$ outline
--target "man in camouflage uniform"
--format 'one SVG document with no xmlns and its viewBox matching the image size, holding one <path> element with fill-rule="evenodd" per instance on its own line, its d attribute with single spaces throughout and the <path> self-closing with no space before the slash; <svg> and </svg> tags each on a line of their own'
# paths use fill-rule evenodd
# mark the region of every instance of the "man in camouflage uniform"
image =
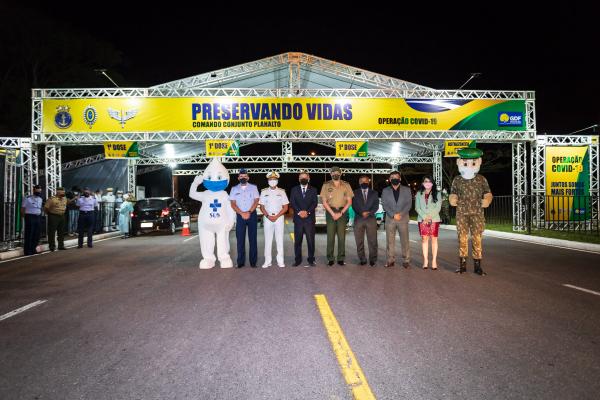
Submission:
<svg viewBox="0 0 600 400">
<path fill-rule="evenodd" d="M 459 268 L 455 271 L 461 274 L 466 272 L 466 268 L 468 253 L 469 232 L 472 240 L 472 254 L 474 261 L 474 273 L 481 275 L 486 275 L 481 267 L 482 251 L 482 235 L 485 229 L 484 208 L 488 207 L 492 200 L 492 194 L 487 181 L 483 176 L 478 174 L 482 161 L 482 150 L 472 147 L 458 150 L 457 166 L 461 175 L 454 178 L 449 198 L 450 206 L 457 206 L 456 217 L 456 224 L 459 243 L 459 255 L 460 259 Z"/>
</svg>

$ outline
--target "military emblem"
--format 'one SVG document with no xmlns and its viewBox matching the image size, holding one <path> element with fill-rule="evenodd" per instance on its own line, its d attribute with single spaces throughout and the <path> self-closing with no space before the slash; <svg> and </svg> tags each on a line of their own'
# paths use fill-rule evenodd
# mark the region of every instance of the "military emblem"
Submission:
<svg viewBox="0 0 600 400">
<path fill-rule="evenodd" d="M 86 107 L 83 114 L 84 120 L 87 125 L 91 129 L 94 124 L 96 123 L 98 115 L 97 111 L 94 106 L 89 105 L 91 106 Z"/>
<path fill-rule="evenodd" d="M 61 129 L 66 129 L 70 127 L 72 123 L 72 117 L 69 112 L 70 108 L 69 106 L 59 106 L 56 108 L 57 112 L 54 120 L 57 127 Z"/>
<path fill-rule="evenodd" d="M 120 123 L 122 128 L 124 128 L 125 122 L 133 118 L 137 115 L 138 111 L 137 109 L 133 109 L 126 111 L 121 110 L 120 112 L 111 108 L 108 108 L 108 113 L 111 118 L 116 120 Z"/>
</svg>

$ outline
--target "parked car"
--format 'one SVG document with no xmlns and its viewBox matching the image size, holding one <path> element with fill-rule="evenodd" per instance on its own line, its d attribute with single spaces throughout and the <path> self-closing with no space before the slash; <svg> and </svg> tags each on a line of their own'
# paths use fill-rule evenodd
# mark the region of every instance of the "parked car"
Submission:
<svg viewBox="0 0 600 400">
<path fill-rule="evenodd" d="M 132 231 L 134 235 L 145 232 L 156 231 L 165 231 L 175 235 L 176 229 L 183 227 L 182 217 L 190 215 L 186 209 L 173 198 L 167 197 L 155 197 L 140 200 L 135 203 L 132 215 Z"/>
<path fill-rule="evenodd" d="M 380 226 L 384 221 L 385 214 L 381 202 L 381 200 L 379 200 L 379 206 L 377 211 L 375 214 L 378 226 Z M 350 207 L 348 211 L 349 213 L 349 218 L 348 227 L 352 227 L 354 222 L 355 213 L 352 207 Z"/>
</svg>

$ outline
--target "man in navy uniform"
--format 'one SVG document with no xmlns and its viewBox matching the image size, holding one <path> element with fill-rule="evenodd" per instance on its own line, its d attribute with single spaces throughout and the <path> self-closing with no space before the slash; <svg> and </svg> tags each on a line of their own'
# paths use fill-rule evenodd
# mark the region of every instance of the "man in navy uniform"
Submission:
<svg viewBox="0 0 600 400">
<path fill-rule="evenodd" d="M 366 265 L 367 263 L 364 246 L 364 238 L 366 233 L 369 251 L 369 262 L 370 266 L 375 266 L 377 259 L 378 244 L 377 243 L 377 227 L 376 213 L 379 207 L 379 198 L 378 193 L 370 188 L 370 178 L 366 175 L 362 175 L 359 180 L 359 184 L 360 188 L 355 190 L 352 205 L 355 214 L 354 225 L 354 232 L 358 255 L 360 260 L 360 265 Z"/>
<path fill-rule="evenodd" d="M 91 195 L 90 188 L 84 188 L 83 196 L 77 199 L 76 204 L 79 208 L 78 231 L 78 249 L 83 247 L 84 230 L 87 232 L 87 246 L 92 249 L 93 245 L 92 243 L 94 224 L 94 213 L 97 203 L 96 198 Z"/>
<path fill-rule="evenodd" d="M 42 197 L 42 189 L 40 185 L 35 185 L 33 194 L 23 198 L 21 212 L 24 216 L 25 220 L 24 254 L 27 255 L 33 255 L 37 253 L 36 249 L 38 245 L 41 231 Z"/>
<path fill-rule="evenodd" d="M 299 185 L 292 187 L 290 195 L 291 205 L 294 211 L 293 215 L 294 229 L 294 242 L 295 258 L 294 267 L 300 265 L 302 261 L 302 246 L 303 236 L 306 236 L 308 252 L 308 266 L 315 266 L 315 212 L 318 202 L 318 196 L 317 189 L 309 185 L 310 177 L 308 173 L 303 171 L 299 176 Z"/>
</svg>

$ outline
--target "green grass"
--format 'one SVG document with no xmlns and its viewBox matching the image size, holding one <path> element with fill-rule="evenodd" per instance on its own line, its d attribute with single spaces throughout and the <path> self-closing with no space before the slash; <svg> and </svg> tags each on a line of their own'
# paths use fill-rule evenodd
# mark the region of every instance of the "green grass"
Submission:
<svg viewBox="0 0 600 400">
<path fill-rule="evenodd" d="M 588 233 L 572 231 L 539 230 L 532 229 L 531 236 L 534 236 L 559 239 L 589 243 L 595 243 L 600 244 L 600 234 L 591 232 Z M 527 235 L 527 232 L 514 232 L 512 229 L 512 225 L 506 224 L 486 224 L 486 230 L 492 230 L 506 232 L 517 233 Z"/>
</svg>

